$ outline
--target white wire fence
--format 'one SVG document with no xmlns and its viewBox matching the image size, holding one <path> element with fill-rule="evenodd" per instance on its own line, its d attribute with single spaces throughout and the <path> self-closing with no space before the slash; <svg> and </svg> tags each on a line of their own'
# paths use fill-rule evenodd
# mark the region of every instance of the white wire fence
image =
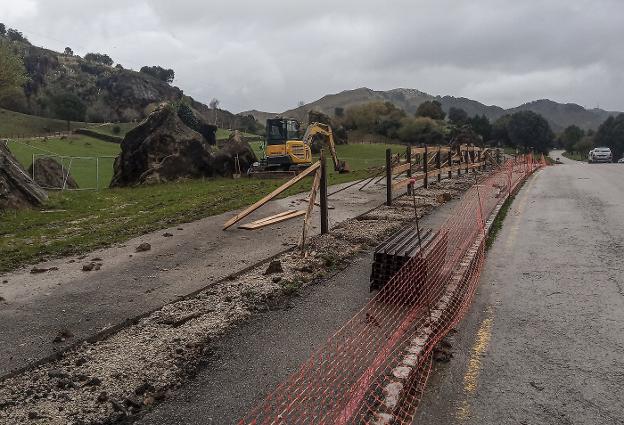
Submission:
<svg viewBox="0 0 624 425">
<path fill-rule="evenodd" d="M 77 191 L 98 191 L 103 188 L 107 188 L 112 177 L 115 156 L 67 156 L 44 153 L 32 154 L 32 173 L 31 178 L 46 190 Z M 61 165 L 62 177 L 61 181 L 56 180 L 54 186 L 49 185 L 44 177 L 44 172 L 38 165 L 38 159 L 51 158 Z M 68 184 L 70 178 L 74 180 L 78 187 Z"/>
</svg>

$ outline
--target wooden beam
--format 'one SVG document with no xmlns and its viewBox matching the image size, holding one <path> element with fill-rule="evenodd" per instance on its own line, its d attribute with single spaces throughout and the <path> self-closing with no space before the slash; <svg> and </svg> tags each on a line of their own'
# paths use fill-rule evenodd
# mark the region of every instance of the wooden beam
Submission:
<svg viewBox="0 0 624 425">
<path fill-rule="evenodd" d="M 288 214 L 281 213 L 273 216 L 266 217 L 260 220 L 245 224 L 239 226 L 240 229 L 250 230 L 254 230 L 274 224 L 278 223 L 307 214 L 305 210 L 296 210 L 294 211 L 289 211 Z"/>
<path fill-rule="evenodd" d="M 392 168 L 392 175 L 398 175 L 402 174 L 411 169 L 411 163 L 406 163 Z"/>
<path fill-rule="evenodd" d="M 320 169 L 316 171 L 314 179 L 310 193 L 308 207 L 305 214 L 302 232 L 300 243 L 300 249 L 304 250 L 306 240 L 309 226 L 310 219 L 315 203 L 317 193 L 320 186 L 320 182 L 321 174 Z"/>
<path fill-rule="evenodd" d="M 223 227 L 224 231 L 265 204 L 300 181 L 308 175 L 317 170 L 320 166 L 320 162 L 316 162 L 301 173 L 278 188 L 266 196 L 250 206 L 226 222 Z"/>
<path fill-rule="evenodd" d="M 424 173 L 421 173 L 414 175 L 410 178 L 406 178 L 398 181 L 392 184 L 392 190 L 395 191 L 407 186 L 410 184 L 411 180 L 419 181 L 424 179 Z"/>
</svg>

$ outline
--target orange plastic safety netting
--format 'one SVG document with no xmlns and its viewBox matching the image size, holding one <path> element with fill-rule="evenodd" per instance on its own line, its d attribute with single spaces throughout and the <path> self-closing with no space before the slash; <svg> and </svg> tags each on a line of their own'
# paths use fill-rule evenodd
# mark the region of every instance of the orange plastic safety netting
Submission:
<svg viewBox="0 0 624 425">
<path fill-rule="evenodd" d="M 463 316 L 471 303 L 484 261 L 486 232 L 494 212 L 527 176 L 542 165 L 542 161 L 535 162 L 530 155 L 508 161 L 488 174 L 481 175 L 476 184 L 468 190 L 451 215 L 429 243 L 420 250 L 420 254 L 407 262 L 366 306 L 339 330 L 288 379 L 238 424 L 411 424 L 430 373 L 433 348 Z"/>
</svg>

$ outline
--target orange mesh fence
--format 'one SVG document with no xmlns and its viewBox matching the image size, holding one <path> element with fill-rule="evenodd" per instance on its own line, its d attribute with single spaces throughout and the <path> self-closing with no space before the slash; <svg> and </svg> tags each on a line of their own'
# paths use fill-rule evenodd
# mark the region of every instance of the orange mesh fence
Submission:
<svg viewBox="0 0 624 425">
<path fill-rule="evenodd" d="M 510 160 L 487 175 L 482 175 L 474 186 L 467 191 L 453 213 L 419 255 L 409 260 L 366 306 L 339 330 L 288 379 L 242 420 L 240 424 L 411 424 L 429 375 L 434 347 L 463 316 L 471 303 L 484 261 L 486 232 L 494 212 L 528 175 L 541 166 L 541 162 L 534 162 L 531 155 Z"/>
</svg>

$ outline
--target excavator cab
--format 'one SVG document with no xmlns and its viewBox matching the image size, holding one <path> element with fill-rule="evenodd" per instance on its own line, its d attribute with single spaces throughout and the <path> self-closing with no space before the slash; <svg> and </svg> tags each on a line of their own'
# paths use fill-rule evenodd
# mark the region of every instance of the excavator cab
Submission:
<svg viewBox="0 0 624 425">
<path fill-rule="evenodd" d="M 309 147 L 305 145 L 302 139 L 303 134 L 301 129 L 300 124 L 297 120 L 285 118 L 267 119 L 266 132 L 266 139 L 263 148 L 265 159 L 266 167 L 270 169 L 283 170 L 295 170 L 305 168 L 311 165 L 312 161 L 312 155 Z"/>
</svg>

